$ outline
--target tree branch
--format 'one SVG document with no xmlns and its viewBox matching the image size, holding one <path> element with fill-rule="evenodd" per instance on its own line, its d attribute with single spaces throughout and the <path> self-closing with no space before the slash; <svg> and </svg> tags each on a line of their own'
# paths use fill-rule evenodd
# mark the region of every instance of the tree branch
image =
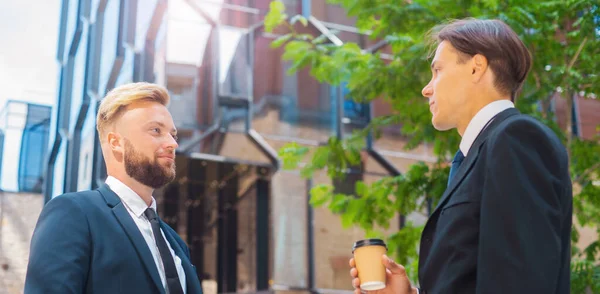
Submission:
<svg viewBox="0 0 600 294">
<path fill-rule="evenodd" d="M 578 49 L 573 57 L 570 61 L 568 65 L 564 75 L 559 85 L 563 85 L 570 71 L 574 65 L 578 58 L 585 45 L 587 42 L 588 38 L 586 36 L 579 46 Z M 569 87 L 565 87 L 566 90 Z"/>
<path fill-rule="evenodd" d="M 592 172 L 597 169 L 600 169 L 600 162 L 597 163 L 586 170 L 580 175 L 574 179 L 574 183 L 575 181 L 576 183 L 580 181 L 586 176 L 590 174 Z"/>
<path fill-rule="evenodd" d="M 569 70 L 571 69 L 578 58 L 583 48 L 587 42 L 588 41 L 588 37 L 585 37 L 584 39 L 578 48 L 577 52 L 576 53 L 569 64 L 567 70 Z"/>
</svg>

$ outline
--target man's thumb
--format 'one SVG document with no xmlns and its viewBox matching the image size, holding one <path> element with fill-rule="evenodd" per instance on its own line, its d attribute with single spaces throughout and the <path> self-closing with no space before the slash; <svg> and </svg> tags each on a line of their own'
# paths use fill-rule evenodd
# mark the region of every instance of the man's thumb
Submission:
<svg viewBox="0 0 600 294">
<path fill-rule="evenodd" d="M 384 255 L 383 258 L 383 262 L 386 268 L 394 275 L 405 275 L 406 273 L 405 268 L 401 265 L 398 264 L 391 259 L 386 255 Z"/>
</svg>

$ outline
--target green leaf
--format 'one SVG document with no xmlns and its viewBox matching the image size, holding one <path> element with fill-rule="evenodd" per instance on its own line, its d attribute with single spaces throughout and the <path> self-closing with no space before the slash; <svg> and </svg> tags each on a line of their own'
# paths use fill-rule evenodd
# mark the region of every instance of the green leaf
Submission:
<svg viewBox="0 0 600 294">
<path fill-rule="evenodd" d="M 308 152 L 308 148 L 304 146 L 301 146 L 296 143 L 288 143 L 278 150 L 278 155 L 282 161 L 283 165 L 283 169 L 293 169 L 297 168 L 298 164 L 304 157 Z"/>
<path fill-rule="evenodd" d="M 280 46 L 294 36 L 290 33 L 284 35 L 279 37 L 274 41 L 270 44 L 271 49 L 272 48 L 276 48 L 280 47 Z"/>
<path fill-rule="evenodd" d="M 328 202 L 332 197 L 333 186 L 327 185 L 322 184 L 314 187 L 310 190 L 311 197 L 310 202 L 310 204 L 316 207 L 319 207 L 323 205 Z"/>
<path fill-rule="evenodd" d="M 264 22 L 266 32 L 273 32 L 273 30 L 287 19 L 287 14 L 285 14 L 285 6 L 283 2 L 279 0 L 270 2 L 270 7 L 269 11 L 265 17 Z"/>
<path fill-rule="evenodd" d="M 329 205 L 329 209 L 334 213 L 342 213 L 344 212 L 346 207 L 347 207 L 349 196 L 342 194 L 334 194 Z"/>
<path fill-rule="evenodd" d="M 483 0 L 485 1 L 481 1 L 485 4 L 486 8 L 493 9 L 491 10 L 496 10 L 496 9 L 498 5 L 498 0 Z"/>
<path fill-rule="evenodd" d="M 328 161 L 328 159 L 330 155 L 330 148 L 329 148 L 325 146 L 322 146 L 317 148 L 313 156 L 312 161 L 313 164 L 318 167 L 325 167 Z"/>
<path fill-rule="evenodd" d="M 357 181 L 355 185 L 356 194 L 359 196 L 366 196 L 368 191 L 368 188 L 366 184 L 362 181 Z"/>
</svg>

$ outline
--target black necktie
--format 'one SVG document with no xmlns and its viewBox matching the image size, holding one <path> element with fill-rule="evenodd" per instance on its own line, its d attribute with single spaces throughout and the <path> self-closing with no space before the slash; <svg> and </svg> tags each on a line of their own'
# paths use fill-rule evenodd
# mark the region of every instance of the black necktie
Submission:
<svg viewBox="0 0 600 294">
<path fill-rule="evenodd" d="M 460 166 L 460 165 L 464 159 L 465 158 L 463 154 L 460 150 L 458 150 L 452 162 L 452 163 L 448 179 L 448 181 L 447 185 L 449 186 L 452 179 L 455 176 L 456 172 Z"/>
<path fill-rule="evenodd" d="M 177 271 L 173 257 L 170 251 L 166 242 L 161 233 L 160 227 L 159 220 L 155 211 L 151 208 L 147 208 L 143 214 L 147 217 L 151 224 L 152 230 L 156 244 L 158 248 L 164 267 L 168 290 L 169 294 L 183 294 L 183 292 Z"/>
</svg>

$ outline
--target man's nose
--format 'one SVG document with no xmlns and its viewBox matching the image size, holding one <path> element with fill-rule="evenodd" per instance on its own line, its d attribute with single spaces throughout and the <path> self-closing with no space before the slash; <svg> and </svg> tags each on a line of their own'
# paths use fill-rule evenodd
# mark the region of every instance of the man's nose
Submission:
<svg viewBox="0 0 600 294">
<path fill-rule="evenodd" d="M 169 141 L 167 145 L 168 149 L 172 149 L 174 150 L 178 148 L 178 144 L 174 136 L 173 135 L 169 135 Z"/>
<path fill-rule="evenodd" d="M 432 89 L 431 83 L 428 83 L 422 90 L 422 95 L 427 98 L 430 98 L 432 96 L 433 92 L 433 87 Z"/>
</svg>

